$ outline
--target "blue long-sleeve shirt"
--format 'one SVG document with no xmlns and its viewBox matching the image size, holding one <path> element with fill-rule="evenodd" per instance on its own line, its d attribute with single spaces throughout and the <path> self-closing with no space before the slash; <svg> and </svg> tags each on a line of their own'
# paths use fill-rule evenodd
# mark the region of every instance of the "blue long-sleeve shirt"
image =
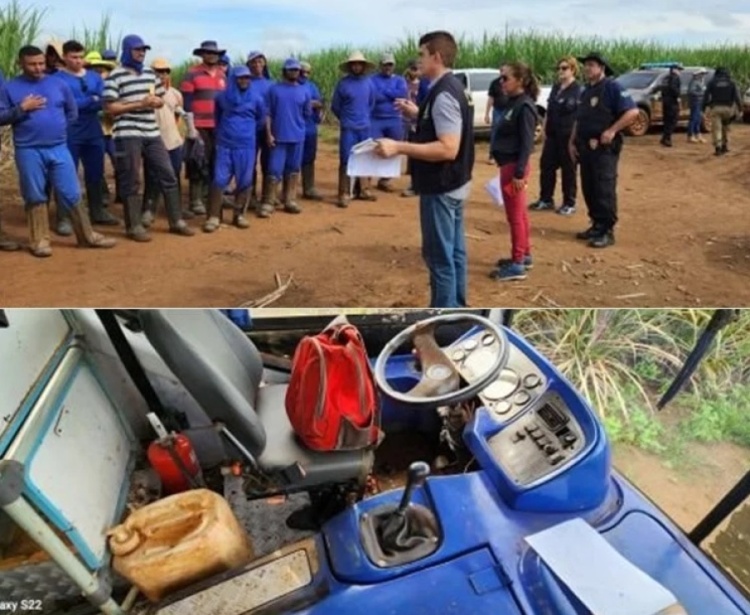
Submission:
<svg viewBox="0 0 750 615">
<path fill-rule="evenodd" d="M 331 110 L 338 119 L 343 129 L 362 130 L 370 127 L 372 112 L 375 106 L 375 91 L 371 79 L 365 76 L 359 76 L 347 75 L 338 82 L 334 91 L 331 104 Z"/>
<path fill-rule="evenodd" d="M 261 98 L 266 106 L 266 110 L 267 112 L 268 98 L 268 94 L 274 83 L 271 79 L 263 76 L 251 76 L 251 87 L 256 95 Z M 257 130 L 266 130 L 260 124 Z"/>
<path fill-rule="evenodd" d="M 375 89 L 376 104 L 372 114 L 374 119 L 381 120 L 402 120 L 402 114 L 395 106 L 396 99 L 408 99 L 408 87 L 405 79 L 399 75 L 392 75 L 388 76 L 381 74 L 377 74 L 371 77 L 372 83 Z"/>
<path fill-rule="evenodd" d="M 241 149 L 252 148 L 257 145 L 256 134 L 263 129 L 266 116 L 266 107 L 262 98 L 251 87 L 247 93 L 241 95 L 239 102 L 234 101 L 232 94 L 232 89 L 219 93 L 215 100 L 216 139 L 217 145 L 232 149 Z"/>
<path fill-rule="evenodd" d="M 317 101 L 323 104 L 324 100 L 317 84 L 311 80 L 307 79 L 300 79 L 300 84 L 307 88 L 310 94 L 311 102 Z M 307 118 L 306 125 L 306 130 L 308 134 L 316 132 L 318 126 L 321 122 L 323 116 L 322 109 L 313 109 L 312 114 Z"/>
<path fill-rule="evenodd" d="M 102 101 L 104 85 L 102 77 L 96 72 L 87 70 L 83 76 L 77 76 L 62 70 L 54 74 L 53 78 L 60 79 L 70 87 L 78 108 L 78 119 L 70 124 L 68 128 L 68 141 L 72 143 L 88 143 L 102 139 L 103 135 L 100 118 L 100 113 L 103 107 Z"/>
<path fill-rule="evenodd" d="M 277 143 L 298 143 L 305 140 L 307 119 L 312 116 L 311 99 L 308 87 L 295 83 L 291 83 L 282 81 L 273 85 L 268 92 L 268 111 L 271 123 L 271 131 Z"/>
<path fill-rule="evenodd" d="M 67 135 L 68 125 L 76 121 L 78 117 L 77 106 L 72 91 L 62 80 L 47 75 L 36 81 L 22 75 L 7 82 L 0 89 L 0 125 L 12 125 L 15 148 L 27 148 L 50 147 L 67 143 Z M 20 107 L 21 102 L 29 95 L 40 96 L 46 99 L 46 107 L 25 113 Z"/>
</svg>

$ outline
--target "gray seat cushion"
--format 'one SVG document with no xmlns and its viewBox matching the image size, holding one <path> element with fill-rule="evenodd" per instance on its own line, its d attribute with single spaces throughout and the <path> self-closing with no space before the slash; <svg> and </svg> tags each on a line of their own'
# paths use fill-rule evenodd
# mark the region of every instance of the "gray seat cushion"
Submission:
<svg viewBox="0 0 750 615">
<path fill-rule="evenodd" d="M 298 462 L 307 475 L 298 484 L 307 486 L 330 482 L 344 482 L 358 479 L 364 481 L 374 462 L 374 455 L 372 451 L 341 451 L 321 452 L 309 450 L 300 443 L 289 421 L 285 407 L 285 397 L 288 385 L 282 384 L 264 386 L 259 389 L 256 409 L 266 433 L 267 445 L 259 460 L 261 467 L 271 470 L 283 470 Z"/>
</svg>

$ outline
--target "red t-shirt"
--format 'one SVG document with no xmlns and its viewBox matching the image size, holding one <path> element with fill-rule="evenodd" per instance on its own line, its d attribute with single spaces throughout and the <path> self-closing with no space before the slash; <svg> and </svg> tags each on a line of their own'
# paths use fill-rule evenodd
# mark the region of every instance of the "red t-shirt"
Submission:
<svg viewBox="0 0 750 615">
<path fill-rule="evenodd" d="M 215 96 L 226 88 L 226 76 L 219 66 L 212 69 L 203 64 L 189 68 L 181 87 L 182 93 L 192 101 L 192 111 L 196 128 L 215 128 Z"/>
</svg>

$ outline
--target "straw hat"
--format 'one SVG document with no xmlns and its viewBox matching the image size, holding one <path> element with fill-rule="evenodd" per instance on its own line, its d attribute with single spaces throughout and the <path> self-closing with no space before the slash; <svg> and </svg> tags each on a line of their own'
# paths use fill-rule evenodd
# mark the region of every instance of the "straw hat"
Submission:
<svg viewBox="0 0 750 615">
<path fill-rule="evenodd" d="M 171 65 L 167 59 L 163 58 L 156 58 L 151 62 L 151 67 L 154 71 L 165 70 L 170 70 L 172 69 Z"/>
<path fill-rule="evenodd" d="M 359 51 L 353 51 L 347 59 L 339 65 L 340 71 L 347 71 L 350 64 L 355 63 L 364 63 L 366 67 L 366 70 L 371 70 L 375 68 L 375 64 L 371 61 L 367 60 L 363 53 Z"/>
<path fill-rule="evenodd" d="M 45 49 L 45 53 L 48 54 L 50 49 L 54 50 L 61 60 L 63 57 L 63 42 L 56 39 L 51 39 L 53 40 L 49 41 Z"/>
</svg>

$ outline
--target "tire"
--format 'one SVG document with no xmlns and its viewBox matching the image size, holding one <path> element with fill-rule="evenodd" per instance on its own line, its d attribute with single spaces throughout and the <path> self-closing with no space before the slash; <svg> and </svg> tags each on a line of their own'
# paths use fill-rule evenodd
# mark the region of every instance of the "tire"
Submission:
<svg viewBox="0 0 750 615">
<path fill-rule="evenodd" d="M 637 108 L 639 112 L 638 119 L 626 129 L 626 134 L 635 137 L 640 137 L 646 135 L 651 125 L 651 119 L 648 110 L 642 107 Z"/>
</svg>

